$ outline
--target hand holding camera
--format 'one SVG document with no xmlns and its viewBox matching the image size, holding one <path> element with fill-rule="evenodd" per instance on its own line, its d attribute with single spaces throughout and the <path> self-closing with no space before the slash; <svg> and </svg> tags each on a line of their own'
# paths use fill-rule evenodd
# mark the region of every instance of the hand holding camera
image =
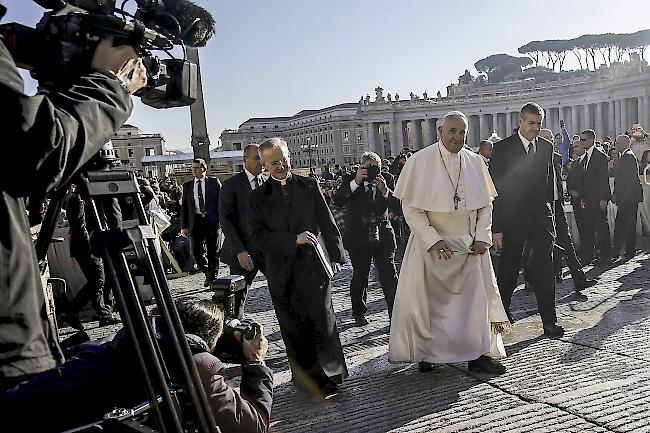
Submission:
<svg viewBox="0 0 650 433">
<path fill-rule="evenodd" d="M 133 47 L 128 45 L 113 46 L 113 38 L 109 37 L 102 40 L 98 45 L 93 56 L 91 63 L 91 68 L 108 70 L 117 76 L 127 91 L 131 94 L 147 85 L 147 74 L 146 69 L 142 61 L 137 55 Z"/>
</svg>

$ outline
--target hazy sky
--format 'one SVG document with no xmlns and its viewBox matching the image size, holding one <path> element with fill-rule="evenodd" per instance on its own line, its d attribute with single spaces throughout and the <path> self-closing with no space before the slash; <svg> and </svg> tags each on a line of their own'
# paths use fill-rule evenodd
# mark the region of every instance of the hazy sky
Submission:
<svg viewBox="0 0 650 433">
<path fill-rule="evenodd" d="M 379 85 L 392 94 L 397 91 L 403 99 L 412 91 L 420 95 L 426 90 L 433 96 L 438 89 L 445 95 L 445 88 L 468 68 L 475 75 L 473 64 L 478 60 L 496 52 L 518 55 L 517 48 L 533 40 L 571 38 L 590 33 L 627 33 L 650 27 L 650 0 L 546 0 L 541 2 L 464 0 L 449 1 L 419 0 L 200 0 L 196 2 L 210 11 L 217 21 L 217 35 L 200 51 L 203 85 L 209 134 L 213 146 L 217 144 L 221 131 L 226 128 L 235 129 L 250 117 L 290 116 L 304 109 L 316 109 L 344 102 L 355 102 Z M 191 135 L 189 108 L 156 110 L 137 103 L 129 122 L 149 133 L 162 131 L 170 148 L 189 148 Z M 3 23 L 15 21 L 32 26 L 45 10 L 29 0 L 0 0 L 9 8 Z M 574 67 L 577 63 L 570 53 L 565 69 Z M 28 92 L 34 92 L 34 83 L 28 83 Z"/>
</svg>

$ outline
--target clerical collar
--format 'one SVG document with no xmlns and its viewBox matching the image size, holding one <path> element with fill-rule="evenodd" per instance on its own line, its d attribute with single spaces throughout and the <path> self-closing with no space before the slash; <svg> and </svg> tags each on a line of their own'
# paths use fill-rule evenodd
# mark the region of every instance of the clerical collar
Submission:
<svg viewBox="0 0 650 433">
<path fill-rule="evenodd" d="M 282 185 L 286 185 L 287 181 L 292 178 L 292 175 L 290 171 L 287 175 L 288 176 L 284 179 L 277 179 L 271 175 L 270 177 L 274 180 L 278 182 Z"/>
</svg>

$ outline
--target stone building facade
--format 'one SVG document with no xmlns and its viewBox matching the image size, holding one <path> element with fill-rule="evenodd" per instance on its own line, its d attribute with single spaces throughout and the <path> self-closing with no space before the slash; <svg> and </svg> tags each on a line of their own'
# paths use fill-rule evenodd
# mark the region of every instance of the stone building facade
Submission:
<svg viewBox="0 0 650 433">
<path fill-rule="evenodd" d="M 237 131 L 227 130 L 221 134 L 222 149 L 227 150 L 253 142 L 260 143 L 265 137 L 282 136 L 289 144 L 294 165 L 304 167 L 308 165 L 306 146 L 308 140 L 312 148 L 312 160 L 319 165 L 356 163 L 364 151 L 371 150 L 384 157 L 397 155 L 405 147 L 420 149 L 437 141 L 437 127 L 440 119 L 450 110 L 461 110 L 469 118 L 468 147 L 477 147 L 481 139 L 487 139 L 495 131 L 501 137 L 509 137 L 517 126 L 518 111 L 524 104 L 531 101 L 540 104 L 546 110 L 545 127 L 559 133 L 560 120 L 564 120 L 570 134 L 576 134 L 586 129 L 594 129 L 598 139 L 615 136 L 627 131 L 632 124 L 639 123 L 645 130 L 650 130 L 650 70 L 643 60 L 600 69 L 586 76 L 539 82 L 532 78 L 515 82 L 479 86 L 465 85 L 450 85 L 445 96 L 429 97 L 426 93 L 421 97 L 411 94 L 409 99 L 400 100 L 398 95 L 383 94 L 383 89 L 376 87 L 374 101 L 368 95 L 357 103 L 346 103 L 323 109 L 303 111 L 291 117 L 253 118 L 243 123 Z M 644 149 L 635 149 L 636 154 Z"/>
<path fill-rule="evenodd" d="M 164 136 L 159 133 L 145 133 L 136 126 L 125 124 L 113 135 L 111 139 L 117 158 L 120 159 L 124 167 L 130 168 L 136 170 L 142 170 L 142 160 L 144 156 L 166 155 L 169 153 L 166 147 L 166 142 Z"/>
</svg>

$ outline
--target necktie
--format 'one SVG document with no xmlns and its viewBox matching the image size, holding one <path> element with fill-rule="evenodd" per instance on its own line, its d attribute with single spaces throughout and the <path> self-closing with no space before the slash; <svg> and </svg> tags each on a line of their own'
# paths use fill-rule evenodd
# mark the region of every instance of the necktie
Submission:
<svg viewBox="0 0 650 433">
<path fill-rule="evenodd" d="M 368 198 L 370 202 L 373 202 L 374 196 L 373 192 L 373 188 L 371 184 L 367 185 L 367 189 L 366 191 Z"/>
<path fill-rule="evenodd" d="M 583 158 L 582 165 L 582 166 L 585 171 L 587 170 L 588 158 L 588 154 L 585 154 Z"/>
<path fill-rule="evenodd" d="M 259 177 L 260 176 L 255 176 L 253 180 L 254 184 L 254 189 L 260 186 L 261 185 L 261 181 Z"/>
<path fill-rule="evenodd" d="M 528 157 L 532 159 L 535 153 L 535 151 L 534 142 L 529 142 L 528 149 L 528 153 L 527 151 Z"/>
<path fill-rule="evenodd" d="M 197 180 L 196 187 L 198 188 L 197 191 L 198 198 L 199 204 L 199 209 L 201 214 L 205 214 L 205 203 L 202 188 L 202 182 L 201 180 Z"/>
</svg>

